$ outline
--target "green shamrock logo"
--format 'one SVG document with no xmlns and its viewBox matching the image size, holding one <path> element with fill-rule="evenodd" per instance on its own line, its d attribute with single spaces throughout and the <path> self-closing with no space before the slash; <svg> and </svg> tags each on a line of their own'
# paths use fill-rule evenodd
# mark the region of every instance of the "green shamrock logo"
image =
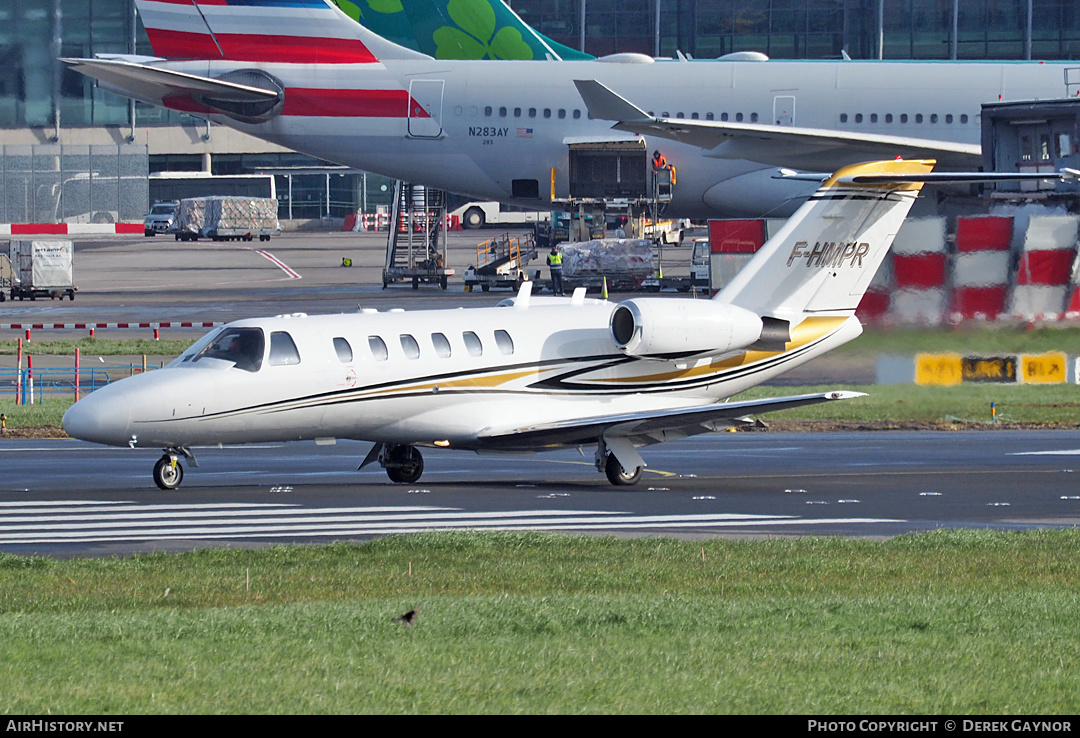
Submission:
<svg viewBox="0 0 1080 738">
<path fill-rule="evenodd" d="M 479 59 L 528 60 L 534 58 L 533 50 L 523 39 L 520 32 L 514 28 L 505 27 L 496 31 L 496 14 L 488 3 L 470 3 L 465 0 L 450 0 L 447 6 L 448 13 L 458 27 L 443 26 L 435 31 L 433 38 L 436 44 L 436 59 Z"/>
<path fill-rule="evenodd" d="M 390 14 L 403 12 L 404 10 L 401 0 L 365 0 L 365 4 L 372 10 L 379 13 Z M 363 9 L 360 5 L 349 0 L 331 0 L 350 17 L 359 22 L 363 19 Z"/>
</svg>

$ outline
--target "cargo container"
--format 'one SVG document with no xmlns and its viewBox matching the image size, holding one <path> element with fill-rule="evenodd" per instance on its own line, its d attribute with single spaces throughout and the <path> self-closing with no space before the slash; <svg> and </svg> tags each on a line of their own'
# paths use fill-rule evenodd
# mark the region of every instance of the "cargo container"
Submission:
<svg viewBox="0 0 1080 738">
<path fill-rule="evenodd" d="M 73 246 L 71 241 L 10 241 L 8 250 L 13 276 L 9 292 L 11 298 L 36 300 L 39 296 L 53 299 L 61 299 L 65 296 L 74 301 L 76 288 L 73 281 Z"/>
</svg>

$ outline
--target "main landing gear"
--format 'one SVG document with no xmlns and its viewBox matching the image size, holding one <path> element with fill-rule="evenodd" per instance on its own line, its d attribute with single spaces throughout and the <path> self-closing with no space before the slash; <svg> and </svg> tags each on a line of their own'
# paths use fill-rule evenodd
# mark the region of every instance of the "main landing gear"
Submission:
<svg viewBox="0 0 1080 738">
<path fill-rule="evenodd" d="M 153 478 L 155 483 L 160 489 L 168 491 L 178 488 L 183 479 L 184 470 L 179 460 L 180 455 L 189 459 L 193 466 L 198 467 L 197 462 L 191 452 L 185 448 L 170 448 L 165 450 L 164 454 L 155 464 L 153 470 Z"/>
<path fill-rule="evenodd" d="M 389 478 L 392 482 L 409 484 L 417 482 L 424 471 L 424 464 L 422 456 L 415 447 L 402 444 L 394 445 L 382 443 L 376 443 L 359 467 L 361 469 L 376 461 L 385 469 Z"/>
<path fill-rule="evenodd" d="M 644 467 L 644 462 L 630 441 L 626 438 L 618 437 L 606 438 L 602 436 L 598 441 L 595 457 L 597 471 L 603 471 L 612 485 L 619 486 L 633 486 L 641 479 Z"/>
</svg>

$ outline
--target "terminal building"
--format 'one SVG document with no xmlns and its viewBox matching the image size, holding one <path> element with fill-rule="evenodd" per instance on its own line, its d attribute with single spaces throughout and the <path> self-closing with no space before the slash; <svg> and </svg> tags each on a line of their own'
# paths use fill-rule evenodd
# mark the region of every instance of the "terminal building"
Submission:
<svg viewBox="0 0 1080 738">
<path fill-rule="evenodd" d="M 0 139 L 0 223 L 55 222 L 84 217 L 92 221 L 139 220 L 149 205 L 148 174 L 165 171 L 208 171 L 218 175 L 268 173 L 275 175 L 282 220 L 298 220 L 345 216 L 388 204 L 394 189 L 385 178 L 340 168 L 272 145 L 202 119 L 133 102 L 96 88 L 90 79 L 66 69 L 57 59 L 108 53 L 153 54 L 132 0 L 0 0 Z M 509 3 L 525 22 L 558 42 L 596 56 L 624 52 L 709 58 L 740 51 L 758 51 L 780 59 L 1080 59 L 1080 5 L 1073 0 L 608 0 L 514 0 Z M 57 191 L 80 180 L 101 180 L 96 187 L 75 186 L 79 196 L 60 203 Z"/>
</svg>

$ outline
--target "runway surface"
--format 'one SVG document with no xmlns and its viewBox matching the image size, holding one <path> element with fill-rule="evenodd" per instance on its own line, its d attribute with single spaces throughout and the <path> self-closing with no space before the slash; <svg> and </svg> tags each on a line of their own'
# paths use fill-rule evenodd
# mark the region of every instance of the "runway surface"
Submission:
<svg viewBox="0 0 1080 738">
<path fill-rule="evenodd" d="M 107 449 L 72 441 L 0 441 L 0 551 L 57 556 L 123 554 L 139 551 L 184 550 L 202 546 L 246 546 L 282 542 L 324 542 L 430 530 L 538 530 L 681 537 L 823 535 L 883 537 L 944 527 L 1019 529 L 1080 524 L 1080 431 L 901 432 L 828 433 L 745 433 L 711 435 L 647 448 L 642 452 L 650 468 L 636 488 L 613 488 L 592 466 L 591 450 L 524 456 L 481 457 L 467 452 L 427 451 L 425 476 L 415 485 L 392 485 L 378 467 L 355 470 L 368 444 L 342 442 L 330 448 L 304 443 L 196 450 L 200 468 L 188 468 L 182 489 L 165 494 L 152 485 L 149 471 L 158 454 L 143 450 Z"/>
</svg>

